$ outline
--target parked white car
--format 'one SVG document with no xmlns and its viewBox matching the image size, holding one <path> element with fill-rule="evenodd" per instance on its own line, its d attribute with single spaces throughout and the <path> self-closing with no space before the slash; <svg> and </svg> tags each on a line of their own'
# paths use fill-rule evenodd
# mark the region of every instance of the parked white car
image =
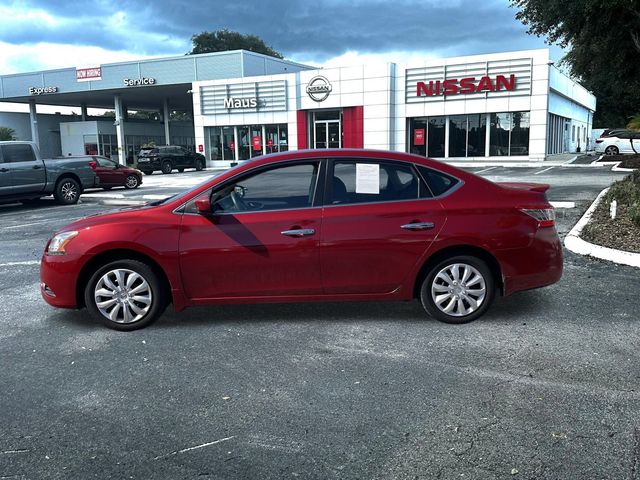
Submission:
<svg viewBox="0 0 640 480">
<path fill-rule="evenodd" d="M 622 132 L 616 135 L 601 137 L 595 140 L 595 152 L 608 155 L 629 154 L 633 154 L 634 152 L 631 145 L 631 138 L 636 151 L 640 153 L 640 132 L 632 133 Z"/>
</svg>

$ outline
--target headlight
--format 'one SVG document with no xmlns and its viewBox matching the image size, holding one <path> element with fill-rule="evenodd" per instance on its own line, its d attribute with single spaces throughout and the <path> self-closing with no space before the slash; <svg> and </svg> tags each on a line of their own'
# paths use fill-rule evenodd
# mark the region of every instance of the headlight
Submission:
<svg viewBox="0 0 640 480">
<path fill-rule="evenodd" d="M 47 249 L 47 254 L 52 255 L 62 255 L 67 254 L 65 250 L 67 245 L 78 235 L 79 231 L 68 231 L 55 235 L 50 242 Z"/>
</svg>

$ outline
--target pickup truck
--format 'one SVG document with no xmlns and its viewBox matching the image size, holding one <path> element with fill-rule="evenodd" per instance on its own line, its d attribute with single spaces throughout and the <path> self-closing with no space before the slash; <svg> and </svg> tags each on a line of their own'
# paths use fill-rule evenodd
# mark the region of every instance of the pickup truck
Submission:
<svg viewBox="0 0 640 480">
<path fill-rule="evenodd" d="M 16 141 L 2 141 L 0 145 L 0 202 L 19 201 L 27 204 L 45 196 L 53 195 L 58 203 L 67 205 L 77 203 L 84 189 L 99 186 L 99 180 L 89 161 L 76 158 L 42 159 L 36 145 L 32 142 Z"/>
</svg>

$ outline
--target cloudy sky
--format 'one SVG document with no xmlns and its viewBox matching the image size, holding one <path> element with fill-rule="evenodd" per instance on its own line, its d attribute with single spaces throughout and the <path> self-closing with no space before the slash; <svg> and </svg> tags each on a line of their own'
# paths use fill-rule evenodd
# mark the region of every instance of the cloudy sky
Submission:
<svg viewBox="0 0 640 480">
<path fill-rule="evenodd" d="M 506 0 L 486 0 L 482 2 L 466 0 L 302 0 L 218 0 L 199 2 L 191 0 L 97 0 L 4 0 L 0 6 L 0 74 L 5 74 L 74 66 L 86 66 L 151 57 L 185 54 L 191 47 L 190 37 L 196 33 L 224 28 L 257 35 L 273 48 L 292 60 L 324 66 L 383 60 L 401 62 L 409 60 L 544 47 L 543 40 L 527 35 L 524 26 L 514 18 L 516 12 Z M 561 58 L 562 51 L 553 46 L 552 57 Z"/>
</svg>

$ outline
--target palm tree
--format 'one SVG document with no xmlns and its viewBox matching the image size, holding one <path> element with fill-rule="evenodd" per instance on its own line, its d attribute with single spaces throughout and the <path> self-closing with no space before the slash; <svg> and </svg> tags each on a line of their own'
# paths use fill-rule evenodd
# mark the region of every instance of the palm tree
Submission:
<svg viewBox="0 0 640 480">
<path fill-rule="evenodd" d="M 0 127 L 0 141 L 8 141 L 15 140 L 15 131 L 12 129 L 8 127 Z"/>
</svg>

